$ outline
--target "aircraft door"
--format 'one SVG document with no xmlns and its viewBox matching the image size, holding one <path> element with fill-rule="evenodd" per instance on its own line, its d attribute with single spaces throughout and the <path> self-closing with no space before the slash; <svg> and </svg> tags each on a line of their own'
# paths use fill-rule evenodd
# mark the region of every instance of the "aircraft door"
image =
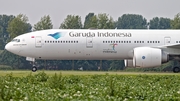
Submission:
<svg viewBox="0 0 180 101">
<path fill-rule="evenodd" d="M 36 36 L 35 39 L 35 46 L 38 48 L 42 47 L 42 40 L 41 36 Z"/>
<path fill-rule="evenodd" d="M 169 37 L 165 37 L 164 40 L 164 44 L 167 45 L 171 43 L 171 38 Z"/>
<path fill-rule="evenodd" d="M 87 37 L 86 40 L 86 48 L 93 48 L 93 37 Z"/>
</svg>

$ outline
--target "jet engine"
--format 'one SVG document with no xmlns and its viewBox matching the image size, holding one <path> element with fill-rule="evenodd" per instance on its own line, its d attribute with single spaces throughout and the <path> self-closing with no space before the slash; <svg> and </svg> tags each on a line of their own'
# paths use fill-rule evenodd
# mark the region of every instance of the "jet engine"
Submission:
<svg viewBox="0 0 180 101">
<path fill-rule="evenodd" d="M 160 49 L 156 48 L 146 47 L 137 47 L 139 48 L 135 48 L 133 52 L 134 53 L 133 58 L 132 60 L 125 60 L 125 66 L 128 67 L 142 67 L 146 68 L 147 67 L 151 67 L 160 66 L 161 64 L 169 61 L 169 55 Z"/>
<path fill-rule="evenodd" d="M 139 47 L 134 49 L 133 65 L 135 67 L 152 67 L 159 66 L 163 63 L 168 62 L 169 58 L 168 60 L 168 54 L 167 54 L 160 49 L 147 47 Z"/>
</svg>

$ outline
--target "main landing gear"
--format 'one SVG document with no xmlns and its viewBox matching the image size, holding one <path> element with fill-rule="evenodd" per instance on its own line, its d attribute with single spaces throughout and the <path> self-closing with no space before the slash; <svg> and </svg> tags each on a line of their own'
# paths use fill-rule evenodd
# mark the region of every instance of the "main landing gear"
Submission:
<svg viewBox="0 0 180 101">
<path fill-rule="evenodd" d="M 174 61 L 172 70 L 173 70 L 174 73 L 179 73 L 180 71 L 180 61 L 176 61 L 178 60 Z"/>
<path fill-rule="evenodd" d="M 173 66 L 173 72 L 175 73 L 179 73 L 180 71 L 180 67 L 175 66 L 174 68 Z"/>
</svg>

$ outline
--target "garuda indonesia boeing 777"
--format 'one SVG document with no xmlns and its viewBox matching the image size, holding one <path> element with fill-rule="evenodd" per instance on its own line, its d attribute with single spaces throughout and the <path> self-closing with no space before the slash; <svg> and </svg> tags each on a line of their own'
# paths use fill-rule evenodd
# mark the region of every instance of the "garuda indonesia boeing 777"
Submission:
<svg viewBox="0 0 180 101">
<path fill-rule="evenodd" d="M 89 29 L 84 30 L 80 29 L 76 30 L 72 29 L 51 29 L 49 30 L 44 30 L 27 33 L 16 37 L 10 42 L 5 46 L 5 49 L 15 54 L 26 57 L 26 60 L 35 62 L 35 59 L 44 59 L 48 60 L 52 59 L 61 60 L 110 60 L 108 59 L 115 60 L 125 60 L 125 67 L 140 67 L 144 68 L 149 67 L 155 67 L 167 62 L 170 60 L 180 60 L 180 30 L 103 30 L 87 30 Z M 173 69 L 174 72 L 180 72 L 180 66 L 174 66 Z M 36 71 L 37 68 L 34 64 L 32 67 L 32 71 Z"/>
</svg>

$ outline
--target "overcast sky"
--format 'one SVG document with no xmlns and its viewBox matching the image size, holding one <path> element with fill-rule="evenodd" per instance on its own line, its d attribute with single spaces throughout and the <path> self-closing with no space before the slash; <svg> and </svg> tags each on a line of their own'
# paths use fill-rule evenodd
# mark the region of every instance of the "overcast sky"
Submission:
<svg viewBox="0 0 180 101">
<path fill-rule="evenodd" d="M 106 13 L 113 17 L 114 20 L 116 20 L 121 16 L 124 14 L 140 14 L 148 20 L 153 18 L 154 17 L 165 17 L 173 19 L 176 14 L 180 12 L 180 0 L 0 0 L 0 5 L 1 3 L 0 10 L 0 14 L 15 15 L 17 15 L 21 13 L 27 15 L 29 19 L 29 23 L 33 25 L 39 21 L 42 16 L 46 15 L 50 15 L 51 18 L 54 26 L 54 28 L 59 28 L 60 25 L 66 17 L 68 14 L 77 15 L 81 16 L 81 17 L 84 22 L 85 17 L 88 13 L 92 12 L 96 14 L 101 13 Z"/>
</svg>

